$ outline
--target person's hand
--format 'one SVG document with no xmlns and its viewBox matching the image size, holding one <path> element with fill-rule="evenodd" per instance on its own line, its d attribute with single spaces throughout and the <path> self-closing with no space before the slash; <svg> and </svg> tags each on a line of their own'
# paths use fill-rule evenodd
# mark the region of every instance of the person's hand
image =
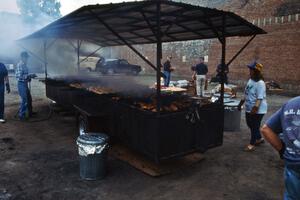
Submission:
<svg viewBox="0 0 300 200">
<path fill-rule="evenodd" d="M 237 111 L 241 111 L 242 109 L 242 105 L 238 105 L 237 109 L 239 110 Z"/>
<path fill-rule="evenodd" d="M 10 87 L 9 83 L 6 83 L 6 89 L 8 95 L 10 92 Z"/>
<path fill-rule="evenodd" d="M 253 106 L 252 110 L 251 110 L 250 114 L 256 114 L 258 111 L 258 107 L 257 106 Z"/>
<path fill-rule="evenodd" d="M 36 77 L 38 76 L 35 74 L 30 74 L 28 75 L 29 79 L 37 78 Z"/>
<path fill-rule="evenodd" d="M 194 74 L 192 77 L 192 80 L 196 80 L 196 76 Z"/>
<path fill-rule="evenodd" d="M 241 101 L 240 99 L 240 102 L 237 108 L 239 112 L 240 111 L 242 110 L 242 107 L 245 101 L 243 98 Z"/>
</svg>

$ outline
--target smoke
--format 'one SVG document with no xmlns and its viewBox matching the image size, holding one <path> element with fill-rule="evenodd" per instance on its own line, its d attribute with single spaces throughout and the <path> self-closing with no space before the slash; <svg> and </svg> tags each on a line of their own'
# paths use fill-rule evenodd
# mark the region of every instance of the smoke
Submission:
<svg viewBox="0 0 300 200">
<path fill-rule="evenodd" d="M 19 59 L 20 52 L 25 50 L 23 47 L 30 49 L 35 49 L 40 45 L 35 42 L 26 45 L 16 42 L 17 40 L 26 36 L 36 31 L 54 20 L 50 17 L 45 15 L 41 15 L 37 23 L 28 23 L 24 21 L 21 15 L 13 13 L 4 12 L 0 12 L 0 20 L 5 23 L 1 23 L 0 41 L 1 45 L 0 46 L 0 62 L 11 64 L 16 64 Z M 32 56 L 29 62 L 29 68 L 40 68 L 42 63 L 36 57 Z"/>
</svg>

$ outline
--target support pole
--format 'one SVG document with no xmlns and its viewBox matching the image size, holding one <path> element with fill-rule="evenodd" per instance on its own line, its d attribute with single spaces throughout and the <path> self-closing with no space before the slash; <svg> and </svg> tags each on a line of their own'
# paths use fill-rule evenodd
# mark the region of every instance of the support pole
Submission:
<svg viewBox="0 0 300 200">
<path fill-rule="evenodd" d="M 119 41 L 120 40 L 128 47 L 133 51 L 142 59 L 155 70 L 157 71 L 157 69 L 154 64 L 153 64 L 148 60 L 139 52 L 130 44 L 117 32 L 111 27 L 103 20 L 98 16 L 91 10 L 87 10 L 102 24 L 113 34 L 118 37 Z M 163 77 L 164 77 L 164 75 L 163 73 L 159 74 Z"/>
<path fill-rule="evenodd" d="M 85 59 L 80 60 L 80 64 L 81 63 L 86 60 L 90 57 L 92 56 L 97 52 L 103 48 L 104 47 L 100 47 L 98 48 L 94 51 L 84 58 Z"/>
<path fill-rule="evenodd" d="M 221 64 L 222 68 L 221 69 L 221 93 L 220 97 L 221 96 L 220 100 L 223 106 L 224 102 L 224 89 L 225 75 L 225 71 L 226 65 L 225 61 L 226 51 L 226 37 L 223 37 L 222 40 L 222 49 Z"/>
<path fill-rule="evenodd" d="M 222 35 L 221 40 L 222 48 L 221 65 L 222 66 L 221 69 L 221 91 L 220 100 L 222 105 L 224 105 L 224 89 L 225 69 L 226 65 L 225 61 L 226 55 L 226 41 L 225 30 L 226 32 L 225 27 L 226 21 L 225 21 L 226 19 L 224 14 L 223 16 L 223 20 L 222 25 L 223 23 L 222 30 Z"/>
<path fill-rule="evenodd" d="M 43 45 L 44 60 L 44 66 L 45 76 L 45 80 L 46 82 L 48 77 L 47 64 L 47 40 L 44 40 Z"/>
<path fill-rule="evenodd" d="M 44 64 L 45 62 L 45 60 L 39 56 L 35 54 L 35 53 L 31 51 L 27 48 L 26 48 L 22 45 L 18 43 L 18 44 L 21 48 L 25 50 L 31 55 L 36 58 L 42 63 Z"/>
<path fill-rule="evenodd" d="M 240 56 L 240 54 L 249 44 L 256 36 L 257 35 L 253 35 L 245 45 L 237 52 L 227 64 L 228 67 L 238 56 L 239 54 Z"/>
<path fill-rule="evenodd" d="M 161 74 L 161 67 L 162 51 L 161 34 L 160 22 L 161 10 L 161 6 L 160 1 L 157 1 L 157 16 L 156 20 L 157 26 L 156 34 L 157 42 L 157 64 L 156 69 L 157 93 L 157 111 L 158 115 L 160 115 L 161 103 Z"/>
<path fill-rule="evenodd" d="M 81 43 L 78 39 L 77 41 L 77 49 L 76 47 L 77 53 L 77 68 L 79 74 L 80 71 L 80 49 Z"/>
</svg>

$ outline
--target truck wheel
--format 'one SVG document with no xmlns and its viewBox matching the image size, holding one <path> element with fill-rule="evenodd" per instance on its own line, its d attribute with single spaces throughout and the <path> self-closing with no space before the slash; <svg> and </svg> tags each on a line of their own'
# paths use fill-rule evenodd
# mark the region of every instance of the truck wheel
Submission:
<svg viewBox="0 0 300 200">
<path fill-rule="evenodd" d="M 136 76 L 140 73 L 138 71 L 134 70 L 132 71 L 132 75 Z"/>
<path fill-rule="evenodd" d="M 92 70 L 89 66 L 86 70 L 87 72 L 91 72 Z"/>
<path fill-rule="evenodd" d="M 107 74 L 111 75 L 114 74 L 114 70 L 112 69 L 108 69 L 107 72 Z"/>
<path fill-rule="evenodd" d="M 87 120 L 83 117 L 85 116 L 80 115 L 78 118 L 78 127 L 79 135 L 85 135 L 87 131 L 87 126 L 88 128 Z"/>
</svg>

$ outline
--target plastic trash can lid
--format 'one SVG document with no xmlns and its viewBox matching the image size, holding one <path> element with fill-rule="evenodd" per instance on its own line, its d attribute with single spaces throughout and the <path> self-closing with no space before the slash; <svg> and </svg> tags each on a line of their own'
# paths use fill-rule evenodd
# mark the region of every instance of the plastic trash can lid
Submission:
<svg viewBox="0 0 300 200">
<path fill-rule="evenodd" d="M 77 138 L 77 142 L 82 144 L 95 145 L 102 145 L 107 143 L 109 138 L 106 134 L 100 133 L 89 133 L 85 135 L 81 135 Z"/>
<path fill-rule="evenodd" d="M 231 100 L 227 102 L 224 102 L 224 106 L 231 107 L 237 107 L 239 105 L 240 101 L 241 100 Z"/>
</svg>

